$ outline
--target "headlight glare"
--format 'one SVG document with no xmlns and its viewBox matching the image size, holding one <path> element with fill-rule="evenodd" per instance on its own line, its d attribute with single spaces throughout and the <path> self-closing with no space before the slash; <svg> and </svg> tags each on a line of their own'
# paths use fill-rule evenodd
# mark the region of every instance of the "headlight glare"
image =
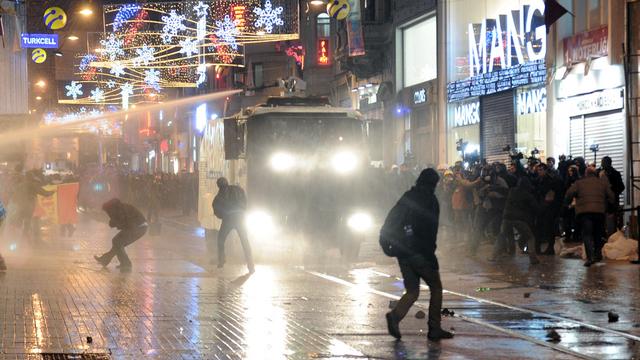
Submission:
<svg viewBox="0 0 640 360">
<path fill-rule="evenodd" d="M 271 156 L 270 163 L 272 169 L 277 172 L 286 172 L 291 170 L 295 165 L 295 158 L 291 154 L 284 152 L 279 152 Z"/>
<path fill-rule="evenodd" d="M 246 218 L 246 223 L 248 230 L 253 233 L 266 235 L 270 235 L 275 233 L 275 225 L 272 217 L 266 212 L 262 210 L 254 210 L 247 213 Z"/>
<path fill-rule="evenodd" d="M 343 151 L 335 154 L 331 161 L 332 166 L 335 171 L 340 174 L 347 174 L 353 172 L 357 168 L 358 164 L 358 159 L 356 155 L 352 152 L 347 151 Z"/>
<path fill-rule="evenodd" d="M 373 224 L 373 220 L 370 215 L 362 212 L 358 212 L 350 216 L 347 221 L 347 225 L 355 232 L 365 232 L 372 228 Z"/>
</svg>

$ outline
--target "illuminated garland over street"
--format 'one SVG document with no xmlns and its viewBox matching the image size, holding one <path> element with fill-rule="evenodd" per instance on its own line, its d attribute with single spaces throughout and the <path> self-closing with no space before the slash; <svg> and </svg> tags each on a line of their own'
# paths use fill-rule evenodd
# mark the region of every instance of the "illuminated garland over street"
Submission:
<svg viewBox="0 0 640 360">
<path fill-rule="evenodd" d="M 105 32 L 102 38 L 89 45 L 89 53 L 81 58 L 78 74 L 83 81 L 74 81 L 66 86 L 65 97 L 58 103 L 93 105 L 118 105 L 125 109 L 132 104 L 163 99 L 160 92 L 165 88 L 180 87 L 198 87 L 207 80 L 207 68 L 214 66 L 244 67 L 244 45 L 266 42 L 293 40 L 299 38 L 298 0 L 216 0 L 214 1 L 142 2 L 129 4 L 104 6 Z"/>
</svg>

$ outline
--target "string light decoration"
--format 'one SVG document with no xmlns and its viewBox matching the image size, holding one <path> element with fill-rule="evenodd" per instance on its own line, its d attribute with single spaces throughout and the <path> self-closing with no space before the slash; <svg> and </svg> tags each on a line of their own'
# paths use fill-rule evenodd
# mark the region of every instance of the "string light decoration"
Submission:
<svg viewBox="0 0 640 360">
<path fill-rule="evenodd" d="M 82 88 L 82 84 L 79 83 L 75 81 L 72 81 L 69 85 L 65 86 L 65 87 L 67 91 L 66 95 L 71 97 L 75 100 L 76 100 L 78 96 L 83 94 Z"/>
<path fill-rule="evenodd" d="M 299 0 L 225 0 L 158 2 L 150 1 L 127 4 L 104 5 L 105 32 L 96 39 L 89 39 L 88 49 L 96 49 L 80 60 L 77 73 L 83 81 L 77 82 L 80 91 L 66 92 L 66 97 L 60 99 L 58 103 L 86 105 L 92 104 L 119 105 L 125 108 L 130 104 L 163 99 L 162 89 L 177 87 L 198 87 L 206 82 L 209 67 L 244 67 L 244 47 L 249 44 L 299 39 Z M 97 97 L 94 93 L 83 95 L 81 82 L 90 89 L 99 90 Z"/>
</svg>

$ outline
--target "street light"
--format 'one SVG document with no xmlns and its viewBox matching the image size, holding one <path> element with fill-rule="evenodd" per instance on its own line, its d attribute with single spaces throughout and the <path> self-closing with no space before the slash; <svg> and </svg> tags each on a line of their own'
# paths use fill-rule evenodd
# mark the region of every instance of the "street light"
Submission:
<svg viewBox="0 0 640 360">
<path fill-rule="evenodd" d="M 40 100 L 42 100 L 42 97 L 40 96 L 36 96 L 36 98 L 35 99 L 39 101 Z"/>
<path fill-rule="evenodd" d="M 35 85 L 41 88 L 44 88 L 46 86 L 46 82 L 43 80 L 39 80 L 39 81 L 35 83 Z"/>
<path fill-rule="evenodd" d="M 55 56 L 62 57 L 63 55 L 64 54 L 60 51 L 56 51 L 54 52 Z"/>
<path fill-rule="evenodd" d="M 93 11 L 89 8 L 84 8 L 78 12 L 84 16 L 89 16 L 93 14 Z"/>
<path fill-rule="evenodd" d="M 75 41 L 79 39 L 79 37 L 75 35 L 72 35 L 68 36 L 68 39 L 72 41 Z"/>
<path fill-rule="evenodd" d="M 323 0 L 311 0 L 310 3 L 312 5 L 317 6 L 321 6 L 325 4 L 325 1 Z"/>
</svg>

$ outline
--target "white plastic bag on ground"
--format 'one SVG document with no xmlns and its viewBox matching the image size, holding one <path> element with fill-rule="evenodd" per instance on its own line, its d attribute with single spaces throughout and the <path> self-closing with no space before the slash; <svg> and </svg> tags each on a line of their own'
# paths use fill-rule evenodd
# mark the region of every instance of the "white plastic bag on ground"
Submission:
<svg viewBox="0 0 640 360">
<path fill-rule="evenodd" d="M 602 254 L 605 259 L 616 260 L 637 260 L 638 254 L 637 252 L 638 248 L 638 241 L 631 239 L 627 239 L 622 231 L 618 231 L 610 236 L 609 240 L 604 246 L 602 250 Z"/>
</svg>

